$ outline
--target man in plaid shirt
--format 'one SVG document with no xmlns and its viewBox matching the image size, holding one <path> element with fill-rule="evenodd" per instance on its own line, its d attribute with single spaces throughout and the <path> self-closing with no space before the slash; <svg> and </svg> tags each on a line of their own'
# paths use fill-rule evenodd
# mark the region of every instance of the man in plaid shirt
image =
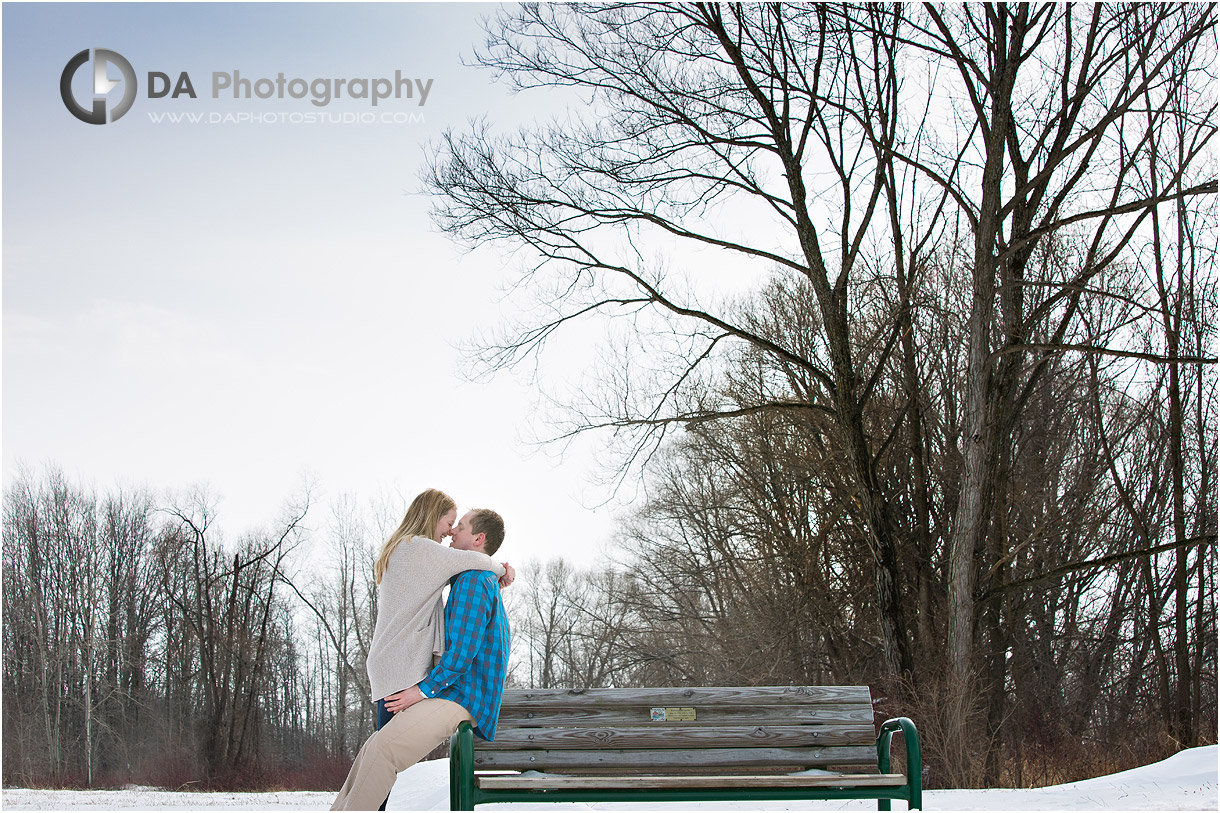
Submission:
<svg viewBox="0 0 1220 813">
<path fill-rule="evenodd" d="M 453 581 L 446 612 L 446 650 L 440 662 L 418 686 L 423 697 L 447 699 L 465 708 L 473 719 L 474 732 L 487 741 L 494 740 L 506 675 L 510 632 L 497 578 L 491 571 L 472 571 L 461 572 Z"/>
<path fill-rule="evenodd" d="M 495 574 L 485 571 L 465 571 L 453 579 L 445 613 L 445 652 L 440 661 L 420 683 L 386 698 L 386 708 L 395 713 L 391 721 L 365 741 L 331 810 L 370 810 L 387 799 L 398 773 L 412 765 L 453 734 L 462 721 L 471 721 L 476 734 L 489 741 L 494 739 L 504 687 L 511 632 Z M 495 512 L 483 508 L 466 514 L 452 532 L 452 547 L 485 552 L 489 538 L 494 540 L 493 551 L 503 538 L 503 522 Z M 475 527 L 488 529 L 474 534 Z"/>
</svg>

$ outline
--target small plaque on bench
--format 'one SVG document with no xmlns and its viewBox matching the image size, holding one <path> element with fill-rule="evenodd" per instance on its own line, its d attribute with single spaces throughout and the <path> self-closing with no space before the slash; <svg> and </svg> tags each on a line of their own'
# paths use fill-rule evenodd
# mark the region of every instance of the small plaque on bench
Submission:
<svg viewBox="0 0 1220 813">
<path fill-rule="evenodd" d="M 692 707 L 654 707 L 650 709 L 651 714 L 650 718 L 652 722 L 688 722 L 695 721 L 697 717 L 696 709 Z"/>
</svg>

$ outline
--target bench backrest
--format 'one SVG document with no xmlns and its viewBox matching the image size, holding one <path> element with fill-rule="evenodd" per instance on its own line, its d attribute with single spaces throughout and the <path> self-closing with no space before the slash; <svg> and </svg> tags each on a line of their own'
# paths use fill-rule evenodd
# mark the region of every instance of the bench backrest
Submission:
<svg viewBox="0 0 1220 813">
<path fill-rule="evenodd" d="M 740 773 L 818 768 L 876 771 L 877 761 L 876 738 L 869 687 L 789 687 L 506 690 L 494 743 L 475 738 L 475 770 L 532 770 L 560 773 L 576 771 L 646 773 Z"/>
</svg>

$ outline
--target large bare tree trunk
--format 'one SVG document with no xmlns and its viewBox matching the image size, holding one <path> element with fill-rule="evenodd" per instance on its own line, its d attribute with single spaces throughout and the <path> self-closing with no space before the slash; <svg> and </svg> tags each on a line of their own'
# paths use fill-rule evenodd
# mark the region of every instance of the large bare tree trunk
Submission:
<svg viewBox="0 0 1220 813">
<path fill-rule="evenodd" d="M 997 255 L 1003 221 L 1005 154 L 1011 117 L 1011 96 L 1024 43 L 1022 33 L 1016 29 L 1019 17 L 1014 16 L 1010 33 L 1007 8 L 1001 5 L 996 16 L 989 14 L 989 71 L 985 84 L 990 106 L 988 121 L 990 128 L 979 196 L 978 221 L 975 225 L 965 402 L 962 439 L 963 472 L 949 545 L 948 663 L 954 684 L 960 691 L 969 691 L 974 646 L 976 553 L 982 549 L 988 529 L 994 492 L 1001 429 L 1011 419 L 997 413 L 998 398 L 992 357 L 997 278 L 1001 270 Z"/>
</svg>

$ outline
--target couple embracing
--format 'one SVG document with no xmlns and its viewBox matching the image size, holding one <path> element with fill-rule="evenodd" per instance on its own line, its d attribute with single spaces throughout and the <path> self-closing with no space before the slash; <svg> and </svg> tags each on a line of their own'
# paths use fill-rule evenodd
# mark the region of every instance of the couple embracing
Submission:
<svg viewBox="0 0 1220 813">
<path fill-rule="evenodd" d="M 504 522 L 496 512 L 486 509 L 471 510 L 457 520 L 456 503 L 444 493 L 431 488 L 413 499 L 400 525 L 383 546 L 374 570 L 378 588 L 377 618 L 366 664 L 373 698 L 377 698 L 377 729 L 361 748 L 331 810 L 370 810 L 384 805 L 398 773 L 418 761 L 455 732 L 462 721 L 470 721 L 476 734 L 489 741 L 494 738 L 506 676 L 510 631 L 499 588 L 513 583 L 514 568 L 491 559 L 504 539 Z M 442 603 L 442 589 L 452 580 L 448 604 Z M 440 543 L 445 536 L 452 538 L 450 548 Z"/>
</svg>

